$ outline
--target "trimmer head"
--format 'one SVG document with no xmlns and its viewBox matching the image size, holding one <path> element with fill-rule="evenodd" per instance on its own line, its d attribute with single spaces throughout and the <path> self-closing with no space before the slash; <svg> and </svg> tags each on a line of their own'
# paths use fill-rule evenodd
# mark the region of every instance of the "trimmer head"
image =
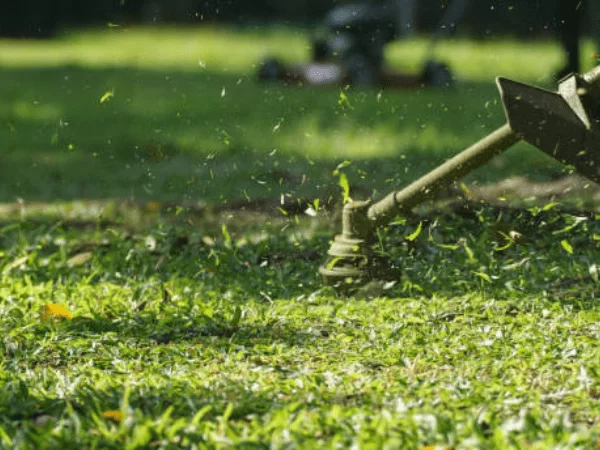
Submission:
<svg viewBox="0 0 600 450">
<path fill-rule="evenodd" d="M 361 239 L 346 238 L 342 235 L 337 235 L 329 250 L 327 262 L 318 269 L 326 284 L 331 285 L 345 292 L 351 292 L 374 280 L 397 281 L 400 276 L 400 268 L 393 265 L 385 255 L 379 255 L 374 252 L 370 243 Z"/>
<path fill-rule="evenodd" d="M 326 284 L 334 286 L 339 290 L 346 293 L 351 293 L 365 284 L 373 280 L 379 280 L 394 281 L 400 278 L 399 268 L 395 267 L 385 255 L 378 254 L 373 250 L 374 232 L 374 223 L 368 216 L 368 210 L 372 203 L 368 202 L 351 202 L 345 205 L 343 213 L 343 233 L 336 236 L 328 251 L 328 260 L 318 269 Z"/>
<path fill-rule="evenodd" d="M 327 283 L 335 285 L 341 282 L 347 283 L 348 279 L 361 280 L 368 280 L 372 278 L 376 275 L 373 269 L 373 255 L 370 247 L 365 240 L 348 238 L 343 235 L 337 235 L 328 252 L 329 257 L 326 263 L 320 268 L 320 272 L 325 278 Z"/>
</svg>

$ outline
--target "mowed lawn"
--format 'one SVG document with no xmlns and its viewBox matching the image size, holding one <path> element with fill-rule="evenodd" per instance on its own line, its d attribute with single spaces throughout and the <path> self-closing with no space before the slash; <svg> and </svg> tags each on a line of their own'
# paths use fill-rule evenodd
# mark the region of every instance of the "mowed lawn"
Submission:
<svg viewBox="0 0 600 450">
<path fill-rule="evenodd" d="M 370 448 L 595 449 L 600 438 L 600 315 L 599 311 L 600 219 L 597 193 L 534 197 L 535 192 L 481 204 L 476 192 L 510 176 L 534 187 L 569 174 L 569 170 L 522 143 L 469 176 L 452 194 L 381 231 L 379 247 L 402 267 L 403 276 L 380 299 L 343 298 L 323 285 L 316 271 L 339 224 L 342 195 L 340 173 L 348 178 L 351 198 L 377 197 L 416 178 L 502 124 L 505 119 L 493 79 L 497 74 L 549 87 L 562 57 L 556 41 L 470 40 L 463 38 L 440 44 L 435 55 L 451 64 L 458 81 L 452 90 L 381 91 L 257 84 L 254 72 L 267 54 L 300 63 L 310 55 L 308 30 L 278 28 L 236 28 L 131 29 L 114 25 L 104 30 L 68 33 L 53 41 L 0 41 L 0 448 Z M 387 55 L 390 65 L 411 71 L 422 65 L 428 41 L 419 37 L 392 45 Z M 585 44 L 586 67 L 593 65 L 592 46 Z"/>
</svg>

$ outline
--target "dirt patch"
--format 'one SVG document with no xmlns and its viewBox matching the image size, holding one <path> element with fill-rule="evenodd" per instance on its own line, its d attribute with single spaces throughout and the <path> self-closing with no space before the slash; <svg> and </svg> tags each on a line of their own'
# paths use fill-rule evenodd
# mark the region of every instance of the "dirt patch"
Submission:
<svg viewBox="0 0 600 450">
<path fill-rule="evenodd" d="M 600 208 L 600 186 L 583 177 L 576 175 L 571 175 L 558 179 L 545 182 L 536 182 L 521 176 L 510 177 L 497 183 L 481 186 L 469 186 L 468 191 L 462 193 L 468 200 L 481 201 L 495 205 L 529 200 L 535 203 L 547 203 L 551 201 L 559 201 L 563 198 L 567 197 L 571 199 L 575 198 L 596 204 L 596 208 Z"/>
<path fill-rule="evenodd" d="M 159 219 L 184 222 L 195 226 L 200 225 L 211 228 L 225 223 L 235 228 L 277 222 L 285 223 L 296 218 L 309 218 L 306 211 L 313 203 L 301 198 L 281 206 L 280 198 L 261 198 L 248 201 L 244 199 L 213 205 L 198 201 L 165 202 L 124 200 L 118 199 L 48 203 L 23 201 L 0 204 L 0 226 L 20 221 L 47 223 L 59 221 L 65 226 L 74 228 L 103 227 L 118 225 L 133 229 L 142 228 L 154 224 Z M 493 184 L 464 186 L 457 183 L 439 196 L 438 201 L 424 206 L 427 216 L 450 210 L 457 212 L 474 204 L 513 209 L 558 202 L 569 210 L 594 213 L 600 212 L 600 186 L 578 175 L 570 175 L 556 180 L 537 182 L 518 175 Z M 318 216 L 327 223 L 334 224 L 340 221 L 341 203 L 328 196 L 329 204 L 323 199 Z"/>
</svg>

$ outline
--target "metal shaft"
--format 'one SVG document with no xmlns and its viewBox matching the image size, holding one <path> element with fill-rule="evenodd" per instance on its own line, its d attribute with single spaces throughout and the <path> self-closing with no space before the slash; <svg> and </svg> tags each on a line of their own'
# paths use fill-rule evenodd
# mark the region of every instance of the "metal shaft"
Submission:
<svg viewBox="0 0 600 450">
<path fill-rule="evenodd" d="M 403 189 L 393 192 L 369 208 L 368 217 L 377 226 L 387 223 L 392 217 L 400 213 L 408 211 L 424 201 L 435 196 L 440 191 L 446 188 L 454 182 L 487 162 L 497 155 L 505 151 L 521 139 L 506 123 L 501 127 L 462 152 L 447 161 L 440 166 Z"/>
<path fill-rule="evenodd" d="M 600 64 L 589 71 L 583 74 L 582 77 L 588 84 L 593 85 L 600 83 Z"/>
</svg>

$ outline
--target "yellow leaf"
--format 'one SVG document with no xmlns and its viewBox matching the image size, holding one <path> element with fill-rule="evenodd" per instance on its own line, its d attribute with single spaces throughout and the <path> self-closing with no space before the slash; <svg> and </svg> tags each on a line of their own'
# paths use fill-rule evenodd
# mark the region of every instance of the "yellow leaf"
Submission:
<svg viewBox="0 0 600 450">
<path fill-rule="evenodd" d="M 116 410 L 107 410 L 109 411 L 105 411 L 102 413 L 102 417 L 108 420 L 110 420 L 116 423 L 121 423 L 123 418 L 123 414 L 120 411 Z"/>
<path fill-rule="evenodd" d="M 42 319 L 46 320 L 51 318 L 72 320 L 72 315 L 66 308 L 61 305 L 55 304 L 47 304 L 43 306 Z"/>
<path fill-rule="evenodd" d="M 339 177 L 339 185 L 342 189 L 343 195 L 343 203 L 345 204 L 350 200 L 349 195 L 350 192 L 350 188 L 348 180 L 345 174 L 341 173 Z"/>
<path fill-rule="evenodd" d="M 27 262 L 29 258 L 29 256 L 24 256 L 15 260 L 9 264 L 5 266 L 5 267 L 2 273 L 7 274 L 14 269 L 18 268 L 25 265 Z"/>
<path fill-rule="evenodd" d="M 573 254 L 573 248 L 571 244 L 567 241 L 566 240 L 562 240 L 561 243 L 562 248 L 568 253 L 571 254 Z"/>
<path fill-rule="evenodd" d="M 412 242 L 413 241 L 419 236 L 422 230 L 422 222 L 419 222 L 419 224 L 416 230 L 411 234 L 407 236 L 405 236 L 405 239 Z"/>
<path fill-rule="evenodd" d="M 161 209 L 161 203 L 156 201 L 149 201 L 151 202 L 147 202 L 144 206 L 144 209 L 149 212 L 159 212 Z"/>
<path fill-rule="evenodd" d="M 72 267 L 73 266 L 80 266 L 84 264 L 91 259 L 93 255 L 92 252 L 83 252 L 77 254 L 73 256 L 67 260 L 67 265 Z"/>
<path fill-rule="evenodd" d="M 338 104 L 343 107 L 346 107 L 350 109 L 354 109 L 351 104 L 348 98 L 344 92 L 342 91 L 340 91 L 340 95 L 339 97 Z"/>
<path fill-rule="evenodd" d="M 491 277 L 487 274 L 483 272 L 472 271 L 472 273 L 476 275 L 482 279 L 489 283 L 493 282 L 492 281 Z"/>
<path fill-rule="evenodd" d="M 108 92 L 104 93 L 100 99 L 100 103 L 102 104 L 108 101 L 113 97 L 114 97 L 114 91 L 106 91 Z"/>
<path fill-rule="evenodd" d="M 222 227 L 222 232 L 224 239 L 227 244 L 231 244 L 232 240 L 232 239 L 225 224 L 223 224 Z"/>
</svg>

